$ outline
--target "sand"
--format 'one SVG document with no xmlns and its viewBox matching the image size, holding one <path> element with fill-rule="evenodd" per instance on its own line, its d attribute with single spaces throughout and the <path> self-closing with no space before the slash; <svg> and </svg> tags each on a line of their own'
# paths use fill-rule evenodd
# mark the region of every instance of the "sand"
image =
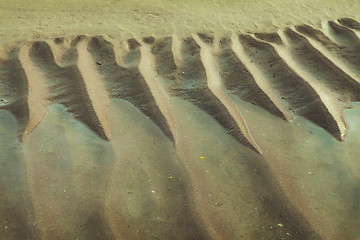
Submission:
<svg viewBox="0 0 360 240">
<path fill-rule="evenodd" d="M 356 1 L 222 1 L 89 1 L 14 1 L 2 0 L 0 7 L 0 239 L 257 239 L 360 239 L 360 167 L 359 163 L 360 81 L 360 3 Z"/>
</svg>

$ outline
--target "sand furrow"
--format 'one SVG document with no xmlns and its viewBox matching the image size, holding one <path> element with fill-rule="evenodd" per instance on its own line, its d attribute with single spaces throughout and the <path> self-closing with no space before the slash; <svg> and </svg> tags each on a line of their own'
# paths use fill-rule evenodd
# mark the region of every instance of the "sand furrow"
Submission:
<svg viewBox="0 0 360 240">
<path fill-rule="evenodd" d="M 78 58 L 77 55 L 77 51 L 72 50 L 80 43 L 80 42 L 85 40 L 87 36 L 81 35 L 76 35 L 78 36 L 58 37 L 54 38 L 47 42 L 51 48 L 52 52 L 53 52 L 54 60 L 57 65 L 61 67 L 66 67 L 74 65 L 78 64 L 77 63 Z"/>
<path fill-rule="evenodd" d="M 348 75 L 352 77 L 360 83 L 359 77 L 360 73 L 359 63 L 360 65 L 360 55 L 356 49 L 356 45 L 352 46 L 353 45 L 345 45 L 333 41 L 328 37 L 322 31 L 315 29 L 310 26 L 306 25 L 302 25 L 298 26 L 295 26 L 295 29 L 304 36 L 305 36 L 310 43 L 324 54 L 327 50 L 334 57 L 327 57 L 330 59 Z M 329 56 L 330 54 L 325 54 Z"/>
<path fill-rule="evenodd" d="M 288 110 L 294 114 L 299 115 L 304 117 L 325 129 L 340 141 L 341 139 L 341 132 L 336 122 L 331 115 L 319 96 L 311 86 L 287 65 L 284 59 L 282 59 L 271 45 L 257 40 L 248 35 L 240 35 L 239 38 L 244 46 L 246 52 L 252 59 L 254 63 L 258 65 L 261 70 L 266 76 L 269 83 L 276 93 L 287 106 Z"/>
<path fill-rule="evenodd" d="M 22 140 L 32 131 L 38 126 L 44 117 L 47 111 L 47 107 L 48 107 L 50 103 L 48 100 L 50 96 L 49 90 L 46 81 L 44 74 L 40 72 L 38 68 L 33 64 L 29 56 L 30 44 L 25 44 L 20 50 L 19 59 L 22 65 L 28 80 L 28 92 L 27 101 L 29 109 L 29 121 L 23 134 Z"/>
<path fill-rule="evenodd" d="M 346 125 L 342 116 L 342 111 L 346 105 L 339 103 L 338 98 L 332 91 L 322 84 L 318 82 L 314 75 L 309 72 L 298 63 L 291 54 L 288 44 L 286 45 L 279 45 L 270 43 L 282 59 L 286 59 L 286 63 L 292 70 L 312 87 L 316 92 L 319 96 L 321 100 L 331 115 L 329 117 L 332 124 L 337 124 L 337 128 L 339 129 L 339 133 L 338 139 L 344 140 L 346 133 Z M 283 32 L 279 31 L 279 35 L 281 35 L 285 42 L 287 42 L 286 38 L 283 36 Z"/>
<path fill-rule="evenodd" d="M 355 20 L 351 18 L 340 18 L 342 19 L 338 19 L 338 22 L 344 26 L 345 26 L 354 30 L 359 30 L 360 28 L 360 23 Z"/>
<path fill-rule="evenodd" d="M 176 64 L 176 72 L 171 72 L 171 76 L 169 78 L 169 90 L 173 96 L 178 96 L 191 102 L 211 116 L 242 144 L 251 148 L 257 151 L 254 147 L 244 135 L 236 122 L 229 112 L 229 111 L 214 94 L 209 88 L 207 84 L 207 78 L 204 66 L 201 60 L 200 53 L 200 47 L 191 36 L 184 39 L 177 40 L 180 44 L 176 44 L 173 48 L 180 48 L 180 50 L 176 49 L 173 51 L 174 55 L 174 62 Z"/>
<path fill-rule="evenodd" d="M 179 56 L 182 54 L 178 53 L 182 47 L 173 47 L 177 45 L 176 42 L 180 40 L 176 36 L 170 37 L 156 38 L 158 39 L 152 38 L 151 42 L 149 37 L 143 40 L 146 42 L 151 46 L 151 52 L 154 56 L 154 65 L 155 63 L 154 69 L 157 75 L 161 77 L 161 81 L 166 88 L 167 91 L 171 90 L 171 88 L 177 82 L 176 77 L 177 65 L 179 65 L 182 60 L 181 58 L 175 59 L 175 56 Z M 171 91 L 168 93 L 171 94 Z M 177 61 L 177 63 L 174 62 Z"/>
<path fill-rule="evenodd" d="M 113 44 L 107 41 L 102 37 L 94 37 L 89 40 L 88 49 L 97 66 L 97 70 L 101 76 L 102 75 L 105 80 L 105 86 L 110 98 L 117 98 L 127 100 L 152 120 L 162 130 L 165 135 L 174 141 L 174 137 L 170 129 L 169 125 L 161 111 L 144 78 L 139 69 L 139 65 L 141 57 L 140 44 L 135 39 L 131 39 L 123 43 L 128 49 L 125 55 L 122 56 L 123 66 L 119 66 L 116 60 L 115 51 Z"/>
<path fill-rule="evenodd" d="M 232 49 L 238 59 L 243 63 L 245 67 L 253 77 L 256 83 L 259 87 L 269 98 L 271 102 L 273 102 L 276 107 L 281 113 L 285 119 L 289 120 L 294 118 L 294 113 L 291 112 L 271 86 L 267 79 L 267 76 L 263 73 L 258 65 L 254 63 L 251 57 L 246 54 L 244 46 L 240 42 L 237 35 L 233 34 L 231 38 L 232 45 Z"/>
<path fill-rule="evenodd" d="M 139 70 L 144 77 L 145 81 L 146 81 L 149 88 L 153 95 L 160 110 L 164 116 L 170 128 L 172 136 L 173 136 L 172 140 L 176 141 L 178 136 L 175 123 L 173 118 L 169 104 L 169 94 L 166 88 L 162 84 L 156 71 L 155 62 L 155 58 L 150 49 L 145 45 L 140 48 L 141 54 L 141 59 L 139 65 Z"/>
<path fill-rule="evenodd" d="M 200 47 L 200 57 L 206 73 L 207 85 L 209 89 L 219 100 L 229 112 L 232 118 L 236 121 L 237 125 L 240 129 L 242 134 L 244 135 L 247 140 L 257 152 L 261 153 L 261 149 L 256 143 L 252 136 L 244 118 L 241 113 L 240 109 L 236 107 L 223 90 L 223 84 L 219 75 L 219 71 L 214 56 L 214 48 L 212 48 L 202 41 L 197 35 L 193 35 L 193 37 L 196 42 Z M 213 43 L 210 41 L 207 43 Z M 207 40 L 209 39 L 205 38 Z"/>
<path fill-rule="evenodd" d="M 306 39 L 311 46 L 325 58 L 325 63 L 331 61 L 331 64 L 335 66 L 335 72 L 340 73 L 345 73 L 345 80 L 355 85 L 360 82 L 360 78 L 358 74 L 359 73 L 358 68 L 354 63 L 359 60 L 356 56 L 354 57 L 350 54 L 349 54 L 348 49 L 343 48 L 328 39 L 327 38 L 328 42 L 323 42 L 323 44 L 311 37 L 306 36 L 306 34 L 302 34 L 293 27 L 292 30 L 300 35 Z M 322 36 L 326 39 L 324 35 Z M 347 51 L 348 53 L 343 53 Z M 320 33 L 321 36 L 321 32 L 318 30 Z M 300 26 L 303 27 L 305 26 Z"/>
<path fill-rule="evenodd" d="M 223 87 L 227 94 L 232 94 L 238 96 L 239 98 L 256 106 L 258 106 L 277 116 L 281 118 L 286 119 L 284 115 L 277 107 L 269 97 L 264 92 L 257 84 L 253 76 L 240 60 L 236 56 L 232 49 L 232 43 L 230 38 L 221 38 L 219 45 L 219 50 L 216 54 L 216 58 L 219 66 L 219 73 L 221 78 L 223 82 Z"/>
<path fill-rule="evenodd" d="M 316 75 L 318 81 L 322 83 L 338 95 L 340 101 L 347 102 L 360 100 L 360 83 L 356 81 L 335 65 L 332 61 L 333 57 L 329 59 L 325 57 L 322 53 L 309 43 L 306 38 L 303 37 L 292 30 L 288 28 L 284 33 L 288 41 L 290 50 L 296 61 L 301 64 L 303 68 L 311 72 L 315 77 Z"/>
<path fill-rule="evenodd" d="M 273 32 L 275 33 L 254 33 L 254 36 L 259 39 L 264 40 L 262 41 L 273 43 L 277 45 L 282 45 L 284 44 L 283 40 L 282 40 L 277 32 Z"/>
<path fill-rule="evenodd" d="M 107 139 L 110 140 L 111 136 L 110 123 L 108 117 L 108 107 L 109 97 L 106 88 L 104 80 L 100 74 L 96 71 L 97 67 L 95 62 L 91 60 L 91 56 L 87 49 L 88 40 L 83 40 L 78 46 L 78 58 L 77 65 L 84 80 L 85 86 L 95 112 L 103 129 Z"/>
<path fill-rule="evenodd" d="M 10 50 L 6 59 L 0 59 L 0 109 L 4 109 L 8 110 L 13 114 L 14 114 L 19 124 L 18 135 L 19 140 L 21 140 L 26 130 L 26 128 L 29 123 L 29 107 L 27 99 L 29 93 L 29 89 L 28 80 L 23 67 L 19 58 L 19 50 L 21 46 L 17 46 Z"/>
<path fill-rule="evenodd" d="M 359 50 L 360 48 L 360 40 L 356 33 L 352 30 L 344 26 L 339 25 L 339 24 L 334 21 L 330 21 L 327 23 L 329 27 L 327 28 L 328 32 L 327 32 L 331 37 L 335 39 L 335 41 L 345 46 L 351 47 L 351 48 Z"/>
<path fill-rule="evenodd" d="M 92 104 L 88 94 L 84 80 L 78 67 L 74 65 L 64 68 L 60 67 L 55 63 L 52 51 L 49 45 L 45 42 L 35 42 L 31 44 L 29 54 L 30 52 L 30 58 L 36 67 L 44 74 L 50 93 L 50 101 L 64 105 L 67 109 L 67 111 L 74 114 L 75 118 L 83 122 L 91 129 L 97 133 L 102 138 L 107 139 L 107 137 Z M 77 52 L 72 55 L 77 57 Z M 71 51 L 77 51 L 74 47 Z"/>
</svg>

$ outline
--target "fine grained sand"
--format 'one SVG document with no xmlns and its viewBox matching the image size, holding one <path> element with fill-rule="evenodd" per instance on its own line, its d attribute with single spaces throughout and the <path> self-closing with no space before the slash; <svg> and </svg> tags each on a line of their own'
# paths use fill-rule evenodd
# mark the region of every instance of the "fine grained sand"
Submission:
<svg viewBox="0 0 360 240">
<path fill-rule="evenodd" d="M 356 1 L 225 1 L 172 1 L 125 2 L 119 1 L 18 1 L 3 0 L 0 6 L 0 239 L 335 239 L 360 239 L 360 167 L 359 160 L 360 84 L 360 4 Z"/>
</svg>

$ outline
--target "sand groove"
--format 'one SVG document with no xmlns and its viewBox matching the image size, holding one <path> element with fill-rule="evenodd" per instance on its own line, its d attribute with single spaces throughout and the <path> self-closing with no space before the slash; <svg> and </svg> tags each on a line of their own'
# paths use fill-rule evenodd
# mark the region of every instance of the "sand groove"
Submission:
<svg viewBox="0 0 360 240">
<path fill-rule="evenodd" d="M 111 139 L 111 134 L 110 123 L 108 117 L 108 106 L 109 98 L 107 90 L 106 92 L 106 87 L 104 83 L 104 79 L 102 79 L 100 74 L 96 70 L 96 63 L 93 61 L 91 61 L 91 56 L 87 50 L 88 41 L 85 40 L 80 43 L 78 49 L 78 60 L 77 64 L 82 75 L 84 79 L 85 85 L 95 111 L 101 125 L 104 129 L 107 139 Z"/>
<path fill-rule="evenodd" d="M 239 35 L 240 46 L 235 38 L 217 38 L 201 33 L 188 38 L 166 37 L 160 38 L 148 37 L 143 39 L 144 47 L 135 38 L 119 44 L 113 44 L 100 36 L 96 37 L 76 36 L 68 38 L 56 38 L 49 42 L 39 41 L 17 46 L 1 61 L 3 90 L 1 102 L 1 108 L 10 110 L 17 118 L 20 124 L 19 137 L 27 134 L 38 125 L 46 112 L 47 106 L 53 102 L 62 104 L 78 119 L 86 124 L 104 139 L 110 139 L 110 128 L 107 110 L 107 103 L 110 98 L 118 98 L 127 100 L 152 119 L 173 142 L 176 134 L 176 128 L 167 99 L 172 96 L 177 96 L 189 101 L 211 116 L 242 144 L 257 149 L 240 116 L 234 118 L 234 111 L 223 93 L 233 95 L 283 119 L 291 120 L 297 115 L 303 116 L 326 130 L 339 140 L 343 138 L 346 127 L 340 116 L 343 108 L 348 107 L 351 102 L 360 100 L 360 86 L 358 77 L 360 58 L 360 40 L 353 31 L 358 29 L 355 19 L 343 18 L 337 22 L 331 21 L 323 24 L 323 31 L 315 29 L 307 25 L 296 26 L 292 29 L 288 28 L 281 32 L 281 37 L 276 33 L 255 33 L 253 38 L 249 35 Z M 333 109 L 322 101 L 334 98 L 345 104 Z M 209 69 L 216 67 L 219 74 L 211 74 L 204 65 L 211 55 L 213 59 Z M 209 88 L 208 83 L 215 76 L 221 85 Z M 287 60 L 279 55 L 279 48 L 285 55 L 289 53 Z M 337 58 L 337 56 L 347 63 L 343 65 Z M 309 79 L 302 78 L 299 74 L 305 74 Z M 39 101 L 35 101 L 39 92 Z M 332 93 L 323 95 L 327 91 Z"/>
<path fill-rule="evenodd" d="M 211 116 L 228 131 L 230 135 L 234 136 L 240 143 L 251 148 L 256 149 L 255 145 L 252 145 L 240 129 L 239 126 L 231 115 L 229 111 L 209 88 L 207 82 L 206 72 L 200 56 L 200 47 L 191 36 L 182 40 L 181 43 L 179 52 L 181 56 L 174 56 L 174 58 L 180 59 L 177 67 L 174 61 L 171 65 L 177 69 L 173 68 L 167 76 L 169 87 L 169 91 L 171 91 L 172 95 L 180 97 L 191 102 L 207 113 Z"/>
<path fill-rule="evenodd" d="M 338 126 L 319 96 L 316 92 L 307 82 L 294 72 L 278 54 L 272 46 L 263 42 L 258 41 L 248 35 L 240 35 L 239 38 L 241 42 L 245 47 L 245 51 L 266 75 L 268 80 L 273 88 L 275 89 L 290 112 L 304 117 L 324 128 L 335 137 L 339 140 L 341 140 L 341 132 Z M 316 115 L 312 113 L 316 111 Z"/>
<path fill-rule="evenodd" d="M 360 28 L 360 23 L 354 20 L 355 19 L 347 18 L 342 18 L 337 21 L 344 26 L 345 26 L 354 30 L 359 30 Z"/>
<path fill-rule="evenodd" d="M 29 122 L 24 132 L 21 140 L 24 140 L 27 134 L 33 130 L 40 124 L 46 113 L 47 109 L 49 105 L 49 89 L 43 74 L 39 70 L 32 62 L 29 55 L 30 45 L 26 43 L 20 50 L 19 59 L 21 63 L 28 81 L 28 90 L 27 103 L 29 110 Z"/>
<path fill-rule="evenodd" d="M 29 51 L 30 57 L 35 66 L 43 73 L 49 87 L 50 99 L 48 100 L 61 104 L 65 106 L 69 112 L 73 113 L 75 118 L 83 122 L 96 132 L 101 138 L 108 139 L 99 121 L 98 117 L 95 112 L 87 91 L 85 83 L 78 66 L 74 65 L 63 68 L 56 64 L 54 58 L 51 48 L 46 42 L 33 42 Z M 73 56 L 77 57 L 77 53 L 72 53 Z M 74 48 L 68 51 L 78 51 Z"/>
<path fill-rule="evenodd" d="M 178 136 L 175 122 L 173 118 L 169 104 L 170 98 L 169 94 L 165 87 L 161 83 L 157 74 L 155 70 L 154 63 L 155 65 L 155 59 L 148 47 L 143 45 L 140 49 L 141 51 L 141 60 L 139 64 L 139 69 L 148 85 L 156 101 L 156 102 L 164 116 L 170 128 L 171 133 L 174 138 L 173 140 L 177 141 Z"/>
<path fill-rule="evenodd" d="M 310 26 L 306 25 L 299 25 L 301 26 L 296 26 L 296 30 L 305 36 L 313 40 L 322 46 L 334 56 L 340 59 L 349 70 L 353 72 L 355 76 L 359 77 L 360 71 L 359 65 L 360 63 L 359 45 L 355 42 L 351 45 L 345 45 L 341 43 L 331 41 L 321 30 L 315 29 Z M 349 72 L 348 75 L 352 75 Z"/>
<path fill-rule="evenodd" d="M 139 69 L 140 57 L 141 59 L 140 45 L 135 39 L 131 39 L 124 43 L 125 44 L 124 48 L 128 48 L 127 52 L 122 57 L 124 66 L 119 66 L 116 60 L 114 47 L 112 43 L 108 42 L 102 37 L 94 37 L 89 40 L 88 49 L 97 65 L 97 70 L 101 76 L 102 75 L 105 80 L 105 85 L 110 97 L 113 98 L 125 99 L 138 108 L 142 112 L 156 123 L 166 136 L 174 141 L 174 136 L 170 129 L 169 125 L 164 116 L 161 112 L 146 82 Z"/>
<path fill-rule="evenodd" d="M 25 73 L 20 60 L 19 59 L 19 46 L 10 51 L 6 59 L 0 59 L 0 108 L 8 110 L 14 114 L 18 121 L 19 126 L 18 133 L 18 138 L 21 139 L 25 131 L 27 125 L 29 121 L 29 107 L 27 103 L 28 91 L 29 93 L 28 84 L 28 80 Z"/>
<path fill-rule="evenodd" d="M 346 128 L 345 123 L 342 116 L 342 111 L 345 104 L 339 103 L 337 97 L 330 89 L 326 88 L 323 84 L 318 81 L 312 73 L 307 71 L 296 61 L 291 53 L 288 48 L 284 45 L 271 44 L 282 59 L 287 59 L 287 65 L 298 75 L 302 77 L 316 92 L 319 96 L 321 100 L 328 110 L 332 117 L 336 122 L 339 128 L 341 139 L 342 141 L 346 133 Z M 283 32 L 279 32 L 279 33 L 285 41 L 283 42 L 287 42 L 286 38 L 283 36 Z"/>
<path fill-rule="evenodd" d="M 281 118 L 286 119 L 284 115 L 277 107 L 269 97 L 257 84 L 254 77 L 244 65 L 237 57 L 233 51 L 231 46 L 232 44 L 230 38 L 222 38 L 219 44 L 220 49 L 216 56 L 219 66 L 219 72 L 223 82 L 224 82 L 224 89 L 227 94 L 233 94 L 237 96 L 243 100 L 249 102 L 254 105 L 263 108 L 269 112 Z"/>
<path fill-rule="evenodd" d="M 207 83 L 208 87 L 213 93 L 229 111 L 230 115 L 233 117 L 245 138 L 251 144 L 252 148 L 261 153 L 261 150 L 254 140 L 244 118 L 243 117 L 238 107 L 236 107 L 223 90 L 223 84 L 219 75 L 219 70 L 218 70 L 214 55 L 214 49 L 213 49 L 205 44 L 204 43 L 213 43 L 213 41 L 208 40 L 209 38 L 204 39 L 208 42 L 203 42 L 200 38 L 195 35 L 193 37 L 201 48 L 200 54 L 202 62 L 204 66 L 206 73 Z"/>
<path fill-rule="evenodd" d="M 296 33 L 290 29 L 286 29 L 285 34 L 289 42 L 290 51 L 292 52 L 296 61 L 303 66 L 303 68 L 307 69 L 317 76 L 318 81 L 320 81 L 331 89 L 339 95 L 339 100 L 345 102 L 354 101 L 358 101 L 360 98 L 360 84 L 332 63 L 330 59 L 328 59 L 324 56 L 317 50 L 303 37 Z M 346 99 L 347 96 L 351 99 Z"/>
</svg>

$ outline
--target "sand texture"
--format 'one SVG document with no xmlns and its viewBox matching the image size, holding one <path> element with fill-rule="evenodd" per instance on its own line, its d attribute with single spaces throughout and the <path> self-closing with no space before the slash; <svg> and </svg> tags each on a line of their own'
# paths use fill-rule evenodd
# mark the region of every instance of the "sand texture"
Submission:
<svg viewBox="0 0 360 240">
<path fill-rule="evenodd" d="M 6 0 L 0 4 L 0 98 L 0 239 L 55 239 L 122 239 L 126 240 L 169 239 L 300 239 L 314 239 L 345 240 L 360 239 L 360 162 L 360 3 L 349 1 L 306 1 L 291 3 L 287 1 L 227 1 L 222 5 L 220 1 L 178 2 L 150 1 L 146 3 L 113 1 L 61 1 L 56 11 L 50 1 L 42 0 L 31 5 L 26 0 L 12 4 Z"/>
</svg>

